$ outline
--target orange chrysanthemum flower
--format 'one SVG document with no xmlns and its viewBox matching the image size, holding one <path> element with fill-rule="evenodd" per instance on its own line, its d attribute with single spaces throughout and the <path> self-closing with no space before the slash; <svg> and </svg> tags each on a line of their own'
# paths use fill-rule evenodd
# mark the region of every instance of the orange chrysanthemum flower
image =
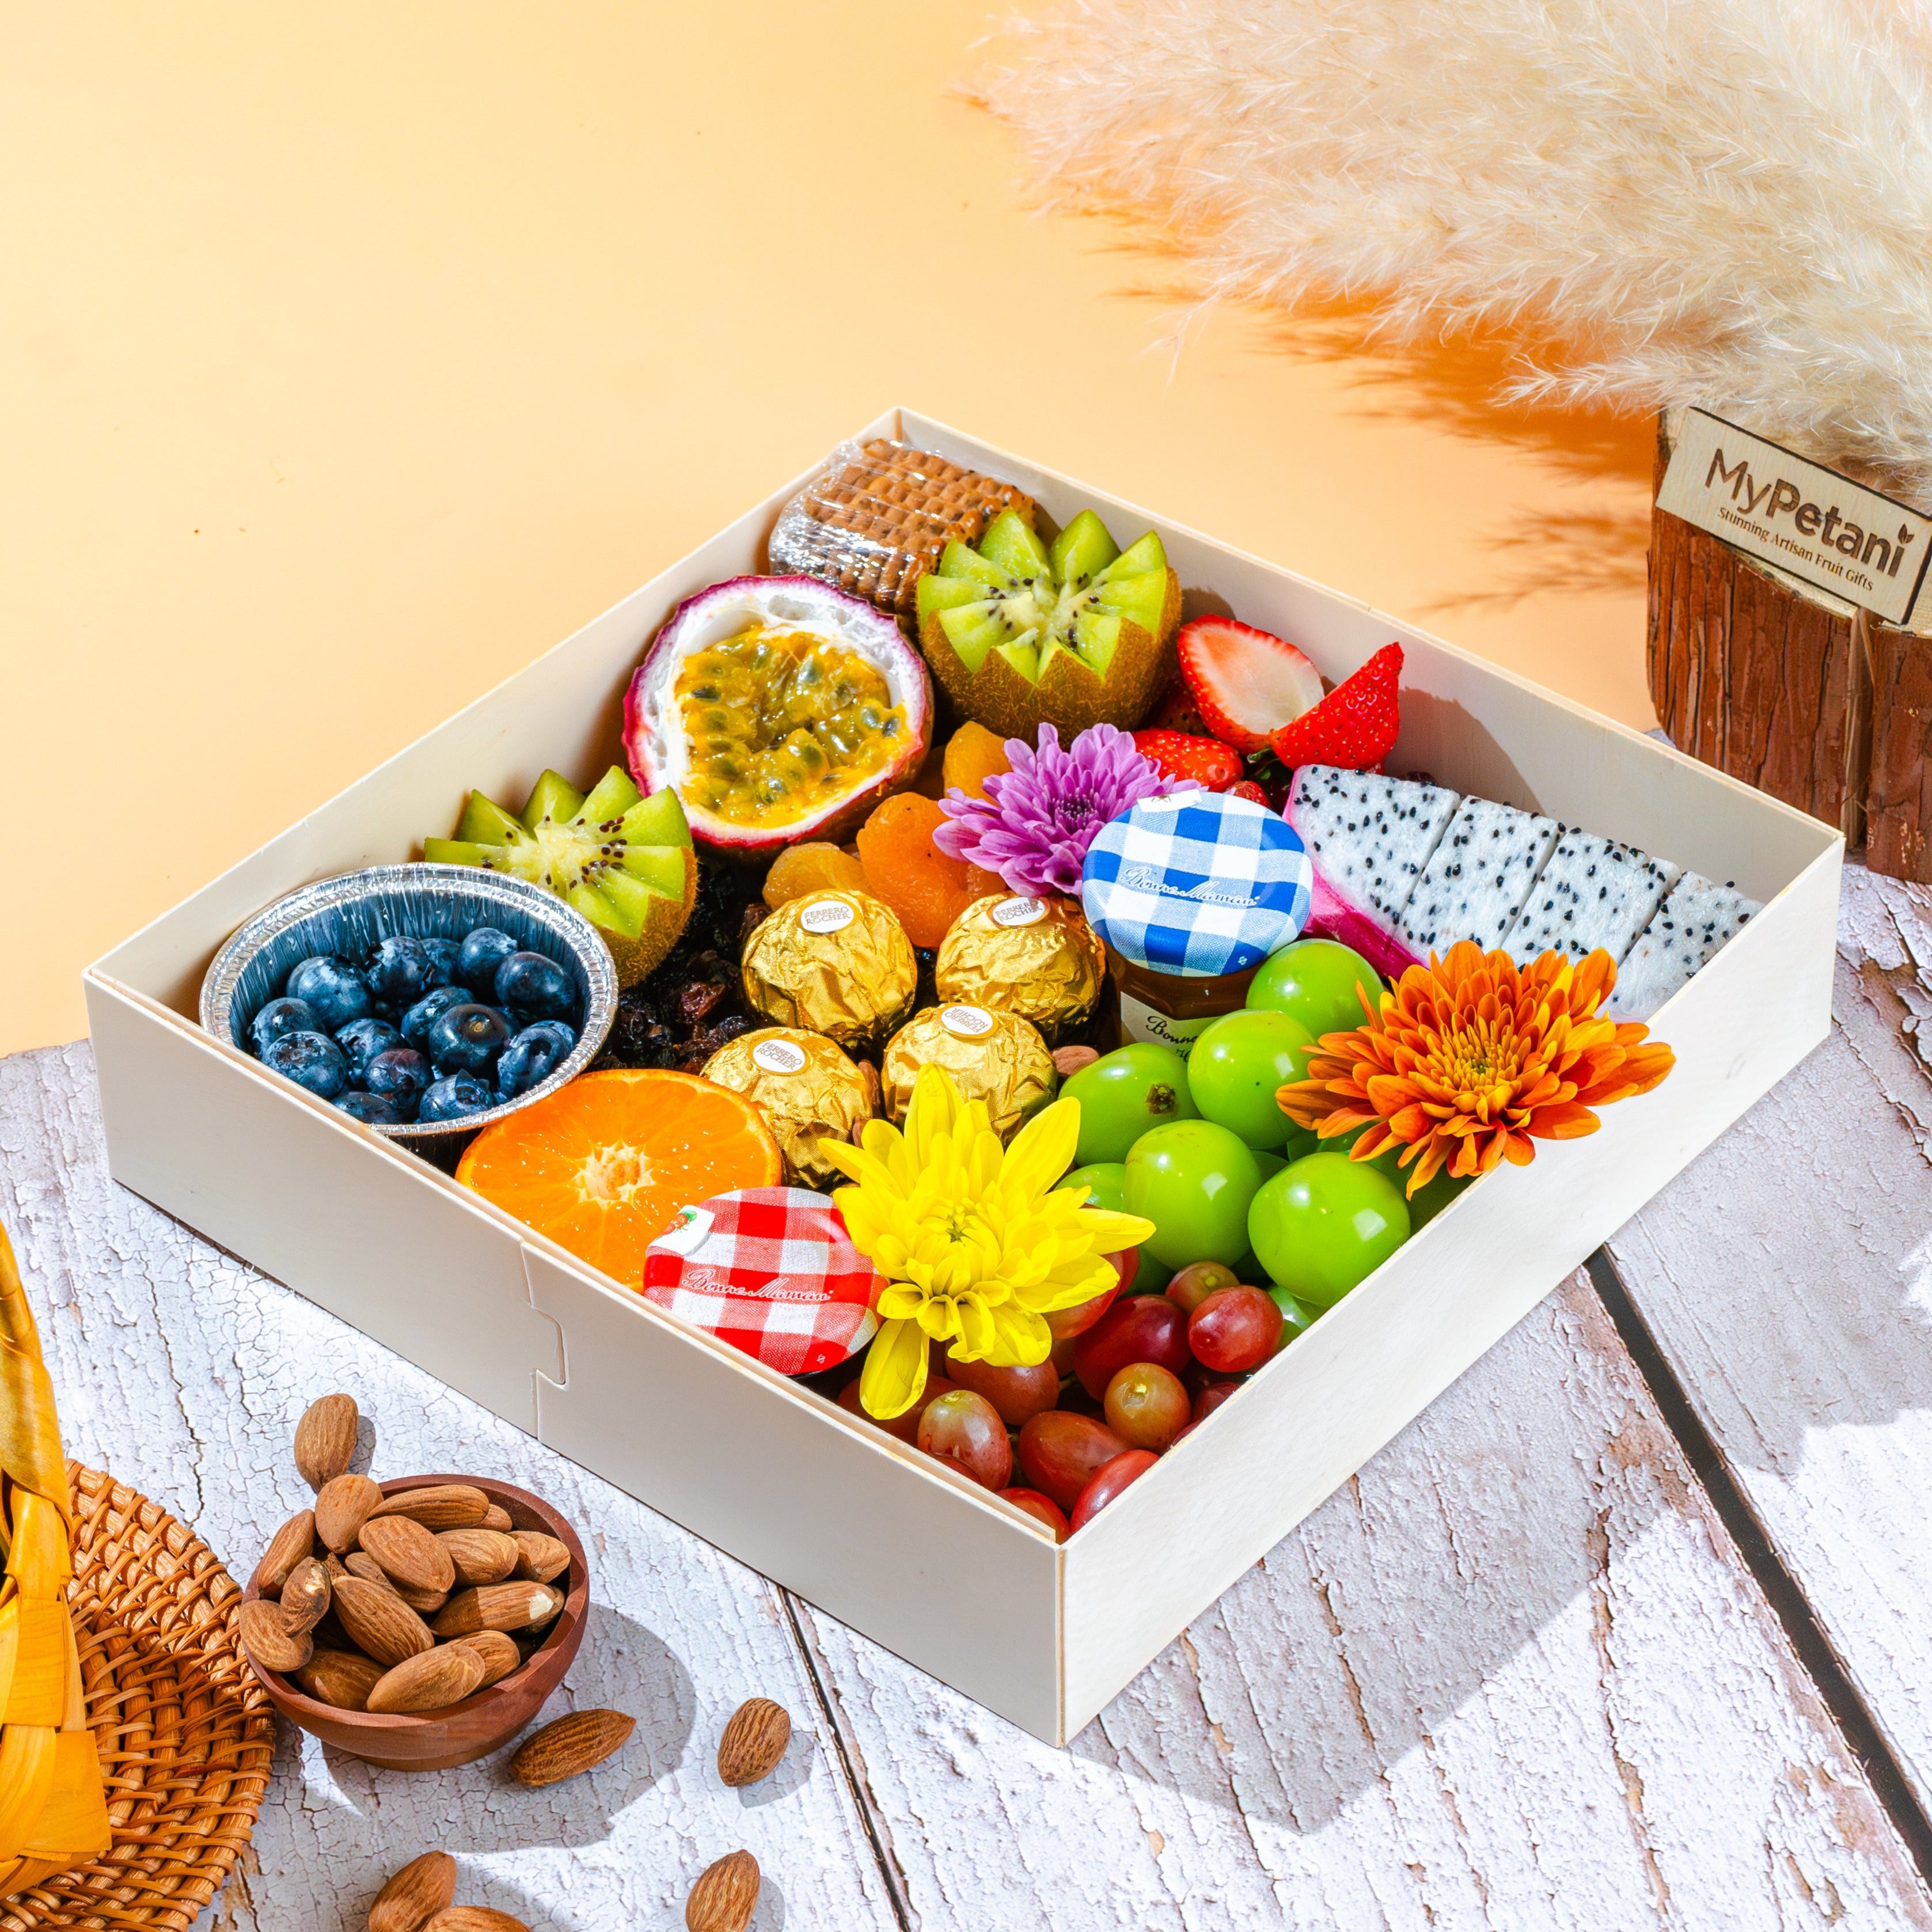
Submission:
<svg viewBox="0 0 1932 1932">
<path fill-rule="evenodd" d="M 1486 953 L 1466 940 L 1426 966 L 1411 966 L 1362 1029 L 1324 1035 L 1303 1081 L 1281 1087 L 1276 1101 L 1292 1121 L 1327 1139 L 1360 1132 L 1349 1154 L 1364 1162 L 1398 1144 L 1411 1197 L 1444 1167 L 1456 1178 L 1487 1174 L 1503 1160 L 1526 1166 L 1534 1156 L 1534 1138 L 1570 1139 L 1594 1132 L 1600 1124 L 1594 1108 L 1656 1088 L 1675 1064 L 1670 1048 L 1646 1040 L 1648 1028 L 1601 1016 L 1616 976 L 1612 956 L 1600 949 L 1580 963 L 1552 951 L 1522 970 L 1502 950 Z"/>
</svg>

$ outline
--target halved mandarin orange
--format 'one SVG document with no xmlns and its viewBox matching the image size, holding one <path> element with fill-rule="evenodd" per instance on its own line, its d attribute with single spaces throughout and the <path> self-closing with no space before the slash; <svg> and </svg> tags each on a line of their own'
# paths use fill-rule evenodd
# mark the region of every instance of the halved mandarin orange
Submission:
<svg viewBox="0 0 1932 1932">
<path fill-rule="evenodd" d="M 634 1288 L 640 1283 L 649 1244 L 670 1226 L 681 1209 L 728 1190 L 781 1184 L 783 1158 L 758 1107 L 740 1094 L 697 1076 L 661 1069 L 593 1072 L 482 1130 L 460 1159 L 457 1180 L 613 1278 Z"/>
</svg>

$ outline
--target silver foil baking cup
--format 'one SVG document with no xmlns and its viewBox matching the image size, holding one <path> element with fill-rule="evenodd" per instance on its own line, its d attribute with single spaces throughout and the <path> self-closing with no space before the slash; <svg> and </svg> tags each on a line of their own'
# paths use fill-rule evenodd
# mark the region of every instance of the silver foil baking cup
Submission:
<svg viewBox="0 0 1932 1932">
<path fill-rule="evenodd" d="M 294 966 L 311 955 L 333 954 L 359 960 L 390 936 L 460 939 L 478 926 L 503 930 L 521 949 L 542 953 L 566 968 L 576 986 L 584 1016 L 576 1047 L 548 1078 L 511 1102 L 446 1122 L 374 1126 L 372 1131 L 446 1166 L 478 1130 L 557 1090 L 586 1070 L 602 1048 L 615 1018 L 617 989 L 615 968 L 608 947 L 589 922 L 563 901 L 526 881 L 469 866 L 412 863 L 376 867 L 316 882 L 292 892 L 247 921 L 220 947 L 204 978 L 200 996 L 200 1023 L 211 1034 L 249 1054 L 248 1030 L 257 1012 L 277 995 Z"/>
</svg>

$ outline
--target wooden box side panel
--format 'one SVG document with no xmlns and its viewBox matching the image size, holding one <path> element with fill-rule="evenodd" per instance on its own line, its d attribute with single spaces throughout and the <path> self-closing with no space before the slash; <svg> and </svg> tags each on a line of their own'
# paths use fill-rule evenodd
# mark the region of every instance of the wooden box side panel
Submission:
<svg viewBox="0 0 1932 1932">
<path fill-rule="evenodd" d="M 1653 1094 L 1606 1109 L 1599 1132 L 1580 1142 L 1546 1144 L 1528 1168 L 1507 1169 L 1478 1184 L 1319 1322 L 1201 1432 L 1159 1463 L 1066 1546 L 1066 1727 L 1071 1736 L 1202 1610 L 1456 1379 L 1550 1290 L 1827 1034 L 1839 863 L 1834 849 L 1808 871 L 1658 1016 L 1657 1034 L 1678 1048 L 1677 1068 Z"/>
<path fill-rule="evenodd" d="M 110 1170 L 116 1180 L 520 1428 L 535 1433 L 534 1370 L 559 1362 L 556 1328 L 530 1307 L 518 1240 L 448 1178 L 390 1148 L 370 1131 L 207 1037 L 193 1025 L 91 975 L 86 987 Z"/>
<path fill-rule="evenodd" d="M 538 1394 L 539 1439 L 1046 1742 L 1060 1742 L 1059 1551 L 1048 1541 L 958 1486 L 908 1450 L 642 1305 L 637 1299 L 526 1246 L 532 1302 L 561 1328 L 566 1368 L 560 1383 L 542 1378 Z"/>
</svg>

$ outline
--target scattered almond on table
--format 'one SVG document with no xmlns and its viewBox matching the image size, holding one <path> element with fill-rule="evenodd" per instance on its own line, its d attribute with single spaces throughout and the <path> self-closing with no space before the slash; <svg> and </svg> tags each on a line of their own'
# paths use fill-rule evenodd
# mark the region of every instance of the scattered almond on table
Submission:
<svg viewBox="0 0 1932 1932">
<path fill-rule="evenodd" d="M 790 1716 L 782 1706 L 765 1698 L 752 1698 L 741 1704 L 728 1721 L 718 1748 L 717 1765 L 721 1780 L 728 1786 L 740 1787 L 758 1782 L 770 1774 L 782 1758 L 790 1737 Z"/>
<path fill-rule="evenodd" d="M 590 1710 L 571 1713 L 539 1729 L 518 1749 L 511 1762 L 512 1774 L 521 1783 L 534 1789 L 555 1784 L 588 1770 L 610 1756 L 627 1741 L 634 1728 L 635 1720 L 615 1710 Z"/>
<path fill-rule="evenodd" d="M 433 1850 L 422 1854 L 394 1874 L 384 1886 L 368 1914 L 368 1932 L 419 1932 L 422 1924 L 453 1903 L 458 1870 L 455 1859 L 445 1851 Z"/>
<path fill-rule="evenodd" d="M 755 1907 L 761 1881 L 758 1862 L 748 1851 L 740 1850 L 716 1861 L 700 1875 L 687 1898 L 685 1916 L 687 1932 L 744 1932 Z"/>
<path fill-rule="evenodd" d="M 350 1395 L 338 1393 L 322 1396 L 308 1407 L 298 1423 L 294 1438 L 294 1459 L 298 1472 L 313 1489 L 319 1492 L 329 1482 L 347 1471 L 356 1448 L 360 1420 L 358 1406 Z"/>
</svg>

